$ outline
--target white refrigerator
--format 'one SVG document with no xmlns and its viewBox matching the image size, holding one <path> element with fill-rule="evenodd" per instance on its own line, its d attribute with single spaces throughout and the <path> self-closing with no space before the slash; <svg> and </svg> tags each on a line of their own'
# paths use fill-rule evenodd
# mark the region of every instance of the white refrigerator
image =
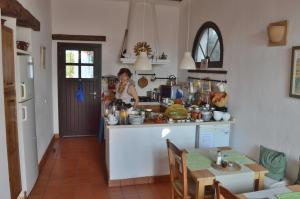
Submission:
<svg viewBox="0 0 300 199">
<path fill-rule="evenodd" d="M 26 191 L 27 195 L 30 193 L 38 177 L 38 166 L 37 143 L 35 116 L 34 91 L 34 72 L 33 68 L 34 66 L 32 57 L 27 55 L 18 55 L 17 58 L 17 89 L 20 89 L 17 91 L 18 101 L 18 127 L 19 131 L 20 151 L 21 170 L 22 186 L 23 191 Z"/>
</svg>

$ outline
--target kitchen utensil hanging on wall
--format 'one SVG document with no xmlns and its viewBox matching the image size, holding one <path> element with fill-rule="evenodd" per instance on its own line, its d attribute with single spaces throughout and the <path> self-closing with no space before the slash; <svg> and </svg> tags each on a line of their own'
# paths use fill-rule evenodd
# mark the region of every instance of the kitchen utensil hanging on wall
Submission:
<svg viewBox="0 0 300 199">
<path fill-rule="evenodd" d="M 154 75 L 152 75 L 151 80 L 153 83 L 156 79 L 155 73 Z"/>
<path fill-rule="evenodd" d="M 128 37 L 128 33 L 129 25 L 130 15 L 132 8 L 132 4 L 131 0 L 129 2 L 129 10 L 127 20 L 127 24 L 124 36 L 122 45 L 120 53 L 120 58 L 124 58 L 129 56 L 127 51 Z"/>
<path fill-rule="evenodd" d="M 176 85 L 176 77 L 174 75 L 170 75 L 168 81 L 167 80 L 167 85 L 172 86 Z"/>
<path fill-rule="evenodd" d="M 144 76 L 142 77 L 138 80 L 138 84 L 140 88 L 145 88 L 148 84 L 148 79 Z"/>
</svg>

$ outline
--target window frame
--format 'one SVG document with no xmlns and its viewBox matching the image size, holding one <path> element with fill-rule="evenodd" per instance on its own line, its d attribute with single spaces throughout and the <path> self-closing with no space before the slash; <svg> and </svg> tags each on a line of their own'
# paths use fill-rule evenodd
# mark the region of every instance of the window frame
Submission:
<svg viewBox="0 0 300 199">
<path fill-rule="evenodd" d="M 84 51 L 90 51 L 92 50 L 78 49 L 73 48 L 71 49 L 66 49 L 64 52 L 64 65 L 65 69 L 67 66 L 78 66 L 78 77 L 76 78 L 67 78 L 66 75 L 66 69 L 65 70 L 65 79 L 70 79 L 68 80 L 77 79 L 91 79 L 95 78 L 95 70 L 93 70 L 93 77 L 91 78 L 82 78 L 81 73 L 81 67 L 84 66 L 92 66 L 94 69 L 95 65 L 95 60 L 93 60 L 93 63 L 82 63 L 81 58 L 81 52 Z M 71 63 L 73 62 L 68 63 L 66 60 L 66 52 L 67 50 L 74 51 L 78 51 L 78 63 Z M 93 52 L 95 53 L 94 50 Z"/>
<path fill-rule="evenodd" d="M 209 22 L 205 22 L 199 29 L 195 37 L 193 45 L 192 54 L 192 55 L 195 61 L 196 59 L 196 54 L 199 42 L 200 42 L 204 32 L 205 32 L 206 29 L 211 28 L 216 32 L 219 40 L 220 46 L 220 61 L 209 61 L 208 64 L 208 68 L 216 68 L 220 69 L 223 68 L 223 61 L 224 51 L 223 40 L 221 32 L 219 28 L 214 22 L 208 21 Z M 196 66 L 198 70 L 199 68 L 200 70 L 201 62 L 196 62 Z"/>
</svg>

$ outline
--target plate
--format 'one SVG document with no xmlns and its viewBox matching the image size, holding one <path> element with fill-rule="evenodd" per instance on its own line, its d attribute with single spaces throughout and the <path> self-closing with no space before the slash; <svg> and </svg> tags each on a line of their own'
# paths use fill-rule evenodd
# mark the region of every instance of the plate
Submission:
<svg viewBox="0 0 300 199">
<path fill-rule="evenodd" d="M 141 77 L 138 81 L 138 83 L 139 87 L 144 88 L 148 85 L 148 79 L 147 78 L 143 76 L 144 77 Z"/>
<path fill-rule="evenodd" d="M 231 172 L 239 171 L 241 170 L 241 166 L 238 164 L 234 162 L 229 161 L 228 164 L 231 164 L 232 166 L 223 167 L 220 165 L 218 165 L 214 162 L 211 163 L 211 166 L 215 169 L 220 171 Z"/>
</svg>

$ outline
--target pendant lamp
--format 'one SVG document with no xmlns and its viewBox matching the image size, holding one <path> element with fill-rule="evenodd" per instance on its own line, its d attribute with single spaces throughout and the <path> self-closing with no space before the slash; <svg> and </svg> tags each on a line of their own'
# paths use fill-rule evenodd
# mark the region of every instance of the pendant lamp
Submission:
<svg viewBox="0 0 300 199">
<path fill-rule="evenodd" d="M 148 58 L 147 53 L 145 52 L 140 52 L 140 54 L 138 55 L 134 64 L 134 68 L 137 70 L 152 70 L 152 65 L 149 59 Z"/>
<path fill-rule="evenodd" d="M 186 51 L 179 65 L 180 69 L 189 70 L 194 70 L 196 69 L 196 65 L 194 59 L 192 57 L 191 52 L 188 51 L 189 47 L 189 37 L 190 15 L 190 9 L 191 5 L 190 0 L 188 0 L 188 22 L 187 20 L 188 27 L 187 34 Z"/>
<path fill-rule="evenodd" d="M 148 57 L 147 54 L 148 53 L 143 51 L 139 53 L 134 64 L 135 71 L 136 70 L 152 70 L 152 66 L 151 62 Z M 143 39 L 144 41 L 144 29 L 145 21 L 146 5 L 146 0 L 144 0 L 144 4 L 143 19 L 142 37 Z"/>
</svg>

